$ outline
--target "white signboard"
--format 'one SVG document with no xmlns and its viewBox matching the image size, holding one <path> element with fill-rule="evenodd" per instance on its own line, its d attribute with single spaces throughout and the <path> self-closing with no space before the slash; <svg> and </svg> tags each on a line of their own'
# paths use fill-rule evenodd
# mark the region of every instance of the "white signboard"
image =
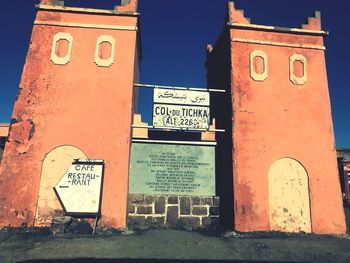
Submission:
<svg viewBox="0 0 350 263">
<path fill-rule="evenodd" d="M 158 127 L 165 127 L 199 129 L 209 129 L 209 125 L 210 115 L 209 107 L 187 106 L 174 105 L 158 104 L 154 104 L 153 109 L 153 126 Z"/>
<path fill-rule="evenodd" d="M 88 215 L 99 214 L 100 210 L 100 206 L 101 188 L 103 180 L 103 174 L 104 164 L 102 160 L 82 160 L 80 159 L 73 163 L 72 165 L 54 188 L 55 191 L 67 215 Z"/>
<path fill-rule="evenodd" d="M 188 90 L 163 89 L 162 89 L 156 88 L 154 90 L 154 103 L 160 103 L 181 104 L 188 105 L 209 106 L 210 104 L 210 99 L 209 92 L 196 91 Z"/>
</svg>

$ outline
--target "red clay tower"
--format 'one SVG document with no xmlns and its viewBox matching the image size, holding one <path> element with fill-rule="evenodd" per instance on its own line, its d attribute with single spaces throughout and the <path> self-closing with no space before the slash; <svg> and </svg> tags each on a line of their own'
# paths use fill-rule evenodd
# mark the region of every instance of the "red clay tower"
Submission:
<svg viewBox="0 0 350 263">
<path fill-rule="evenodd" d="M 208 87 L 225 87 L 232 96 L 224 103 L 216 103 L 217 110 L 216 119 L 219 127 L 224 126 L 232 136 L 218 138 L 219 142 L 218 151 L 219 160 L 225 168 L 225 158 L 231 155 L 232 171 L 221 171 L 234 179 L 222 179 L 221 200 L 227 200 L 229 194 L 233 194 L 235 200 L 224 208 L 227 215 L 234 210 L 234 228 L 241 232 L 258 231 L 309 232 L 318 233 L 345 233 L 346 229 L 337 168 L 336 153 L 326 72 L 324 38 L 328 34 L 321 29 L 320 13 L 316 12 L 301 29 L 256 25 L 244 16 L 243 11 L 235 9 L 234 3 L 230 2 L 227 25 L 214 48 L 208 47 Z M 232 114 L 226 112 L 231 109 Z"/>
<path fill-rule="evenodd" d="M 41 0 L 35 19 L 30 45 L 20 85 L 20 91 L 13 111 L 11 127 L 1 166 L 0 192 L 2 193 L 0 201 L 0 225 L 22 226 L 45 226 L 50 224 L 53 217 L 62 214 L 62 209 L 52 189 L 75 159 L 84 158 L 105 160 L 105 174 L 102 207 L 102 224 L 122 228 L 126 223 L 128 177 L 131 130 L 134 100 L 133 83 L 139 80 L 139 52 L 137 0 L 122 1 L 122 6 L 116 6 L 114 10 L 105 10 L 67 7 L 63 6 L 63 1 Z"/>
</svg>

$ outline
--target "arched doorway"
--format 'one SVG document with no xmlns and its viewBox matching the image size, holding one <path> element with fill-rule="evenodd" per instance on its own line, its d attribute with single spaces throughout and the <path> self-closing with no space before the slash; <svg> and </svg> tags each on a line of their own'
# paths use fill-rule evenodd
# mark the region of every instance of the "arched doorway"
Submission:
<svg viewBox="0 0 350 263">
<path fill-rule="evenodd" d="M 36 212 L 35 222 L 35 226 L 47 226 L 51 224 L 52 218 L 62 214 L 62 208 L 57 198 L 53 188 L 69 168 L 71 166 L 74 159 L 87 159 L 86 155 L 78 148 L 73 146 L 66 145 L 64 146 L 60 146 L 50 151 L 46 156 L 43 162 L 41 175 L 40 182 L 39 194 Z"/>
<path fill-rule="evenodd" d="M 271 230 L 285 232 L 311 232 L 311 226 L 310 205 L 308 176 L 304 167 L 296 160 L 289 158 L 284 158 L 274 162 L 270 168 L 268 175 L 269 195 L 270 225 Z"/>
</svg>

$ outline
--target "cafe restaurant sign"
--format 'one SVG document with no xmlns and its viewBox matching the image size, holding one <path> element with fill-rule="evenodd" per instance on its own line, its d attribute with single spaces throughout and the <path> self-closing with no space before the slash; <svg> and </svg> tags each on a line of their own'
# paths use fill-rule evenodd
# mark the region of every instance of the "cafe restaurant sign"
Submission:
<svg viewBox="0 0 350 263">
<path fill-rule="evenodd" d="M 186 90 L 155 89 L 154 92 L 153 119 L 153 126 L 165 128 L 177 128 L 200 129 L 209 129 L 210 116 L 209 99 L 209 92 L 202 92 Z"/>
<path fill-rule="evenodd" d="M 101 199 L 103 178 L 104 164 L 103 160 L 90 160 L 80 159 L 73 162 L 72 165 L 63 176 L 54 189 L 64 210 L 66 215 L 77 216 L 97 216 L 100 212 Z"/>
</svg>

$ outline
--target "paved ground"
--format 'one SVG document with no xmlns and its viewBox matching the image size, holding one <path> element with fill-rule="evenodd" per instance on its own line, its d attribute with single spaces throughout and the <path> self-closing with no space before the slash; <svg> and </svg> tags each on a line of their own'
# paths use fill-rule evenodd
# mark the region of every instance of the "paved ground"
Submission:
<svg viewBox="0 0 350 263">
<path fill-rule="evenodd" d="M 53 236 L 45 232 L 30 232 L 4 233 L 0 234 L 0 262 L 137 262 L 170 262 L 185 262 L 200 262 L 254 262 L 258 260 L 273 262 L 350 262 L 350 240 L 348 236 L 340 237 L 307 235 L 301 236 L 274 234 L 258 234 L 230 236 L 231 232 L 221 237 L 200 233 L 176 230 L 147 230 L 145 231 L 137 231 L 133 234 L 126 235 L 114 234 L 107 236 L 101 234 L 94 236 L 85 235 L 75 236 L 71 235 Z"/>
<path fill-rule="evenodd" d="M 100 231 L 95 236 L 66 234 L 54 236 L 48 229 L 27 229 L 17 230 L 5 229 L 0 232 L 0 262 L 92 262 L 134 262 L 138 263 L 149 262 L 237 262 L 332 262 L 350 262 L 350 236 L 338 236 L 297 235 L 274 233 L 259 233 L 239 235 L 232 232 L 222 232 L 218 231 L 208 232 L 202 232 L 174 230 L 153 230 L 149 229 L 143 230 L 122 232 L 114 231 Z M 350 209 L 347 209 L 348 221 L 350 218 Z"/>
</svg>

